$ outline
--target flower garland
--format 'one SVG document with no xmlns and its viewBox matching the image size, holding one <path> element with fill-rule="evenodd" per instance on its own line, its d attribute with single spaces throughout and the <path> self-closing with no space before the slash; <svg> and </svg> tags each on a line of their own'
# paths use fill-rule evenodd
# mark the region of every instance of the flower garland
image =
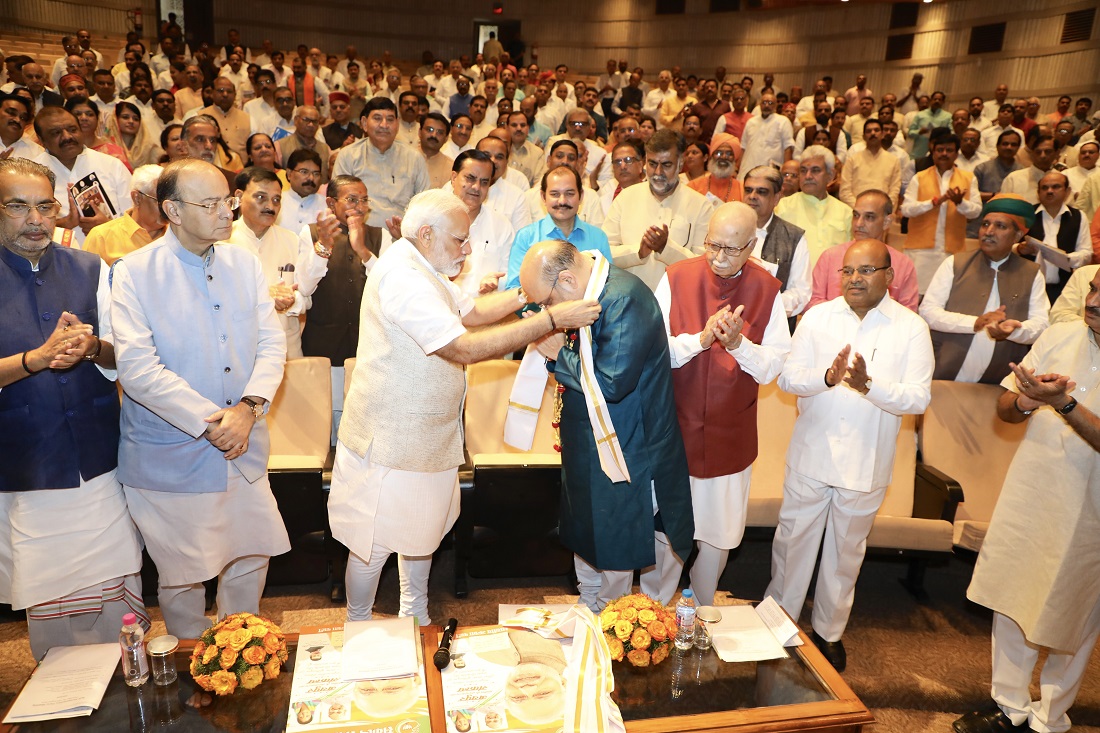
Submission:
<svg viewBox="0 0 1100 733">
<path fill-rule="evenodd" d="M 562 444 L 560 430 L 562 410 L 563 408 L 563 396 L 566 390 L 563 385 L 557 384 L 556 390 L 553 419 L 551 423 L 554 433 L 554 450 L 559 453 L 562 451 Z M 566 331 L 566 342 L 565 347 L 571 350 L 575 350 L 578 338 L 576 330 Z"/>
</svg>

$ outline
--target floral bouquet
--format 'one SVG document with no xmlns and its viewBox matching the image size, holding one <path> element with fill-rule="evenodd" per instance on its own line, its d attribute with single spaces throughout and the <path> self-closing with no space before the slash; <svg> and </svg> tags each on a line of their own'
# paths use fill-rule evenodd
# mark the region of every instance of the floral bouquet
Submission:
<svg viewBox="0 0 1100 733">
<path fill-rule="evenodd" d="M 668 656 L 677 628 L 675 616 L 658 602 L 642 594 L 631 594 L 620 598 L 606 606 L 598 616 L 614 661 L 622 661 L 624 656 L 631 665 L 641 667 L 658 664 Z"/>
<path fill-rule="evenodd" d="M 250 613 L 238 613 L 227 616 L 202 634 L 190 657 L 190 673 L 201 688 L 221 696 L 232 694 L 239 685 L 247 690 L 255 688 L 265 679 L 276 679 L 289 656 L 284 635 L 274 622 Z"/>
</svg>

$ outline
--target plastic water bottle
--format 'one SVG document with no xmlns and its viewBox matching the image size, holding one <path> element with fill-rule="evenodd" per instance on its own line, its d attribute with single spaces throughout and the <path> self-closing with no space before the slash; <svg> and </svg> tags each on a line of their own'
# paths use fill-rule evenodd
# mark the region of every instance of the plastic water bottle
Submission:
<svg viewBox="0 0 1100 733">
<path fill-rule="evenodd" d="M 696 610 L 694 604 L 693 593 L 689 588 L 682 592 L 681 597 L 676 606 L 677 632 L 674 642 L 676 649 L 687 650 L 693 647 L 695 634 L 695 620 Z"/>
<path fill-rule="evenodd" d="M 123 625 L 119 638 L 121 648 L 124 679 L 127 685 L 131 687 L 140 687 L 149 679 L 149 663 L 145 645 L 143 628 L 138 624 L 136 614 L 128 613 L 122 617 Z"/>
</svg>

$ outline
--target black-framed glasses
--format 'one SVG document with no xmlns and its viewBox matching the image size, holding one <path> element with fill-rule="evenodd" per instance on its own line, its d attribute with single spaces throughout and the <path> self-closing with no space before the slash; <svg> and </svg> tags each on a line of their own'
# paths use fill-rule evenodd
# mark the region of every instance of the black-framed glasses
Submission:
<svg viewBox="0 0 1100 733">
<path fill-rule="evenodd" d="M 724 253 L 727 259 L 735 257 L 751 247 L 757 242 L 755 237 L 742 247 L 726 246 L 720 244 L 709 240 L 704 241 L 707 250 L 714 254 L 718 254 L 720 252 Z"/>
<path fill-rule="evenodd" d="M 180 199 L 172 199 L 178 202 L 202 208 L 211 213 L 215 212 L 220 206 L 224 206 L 230 211 L 234 211 L 240 207 L 240 199 L 234 195 L 220 200 L 212 202 L 203 203 L 187 201 Z"/>
<path fill-rule="evenodd" d="M 856 268 L 848 267 L 839 268 L 838 271 L 843 277 L 851 277 L 857 272 L 864 277 L 868 277 L 881 270 L 889 269 L 892 265 L 881 266 L 877 267 L 869 265 L 865 265 Z"/>
</svg>

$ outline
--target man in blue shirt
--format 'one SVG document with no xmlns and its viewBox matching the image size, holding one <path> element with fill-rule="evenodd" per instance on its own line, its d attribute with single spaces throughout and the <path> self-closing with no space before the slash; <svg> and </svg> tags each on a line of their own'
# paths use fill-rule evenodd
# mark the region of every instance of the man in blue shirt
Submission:
<svg viewBox="0 0 1100 733">
<path fill-rule="evenodd" d="M 580 251 L 597 250 L 610 260 L 610 249 L 607 237 L 601 229 L 585 222 L 578 217 L 583 195 L 582 179 L 577 171 L 569 166 L 561 166 L 553 169 L 544 175 L 541 186 L 542 196 L 548 215 L 540 220 L 524 227 L 517 233 L 510 253 L 506 289 L 519 286 L 519 271 L 526 252 L 535 244 L 542 241 L 558 239 L 570 242 Z"/>
</svg>

